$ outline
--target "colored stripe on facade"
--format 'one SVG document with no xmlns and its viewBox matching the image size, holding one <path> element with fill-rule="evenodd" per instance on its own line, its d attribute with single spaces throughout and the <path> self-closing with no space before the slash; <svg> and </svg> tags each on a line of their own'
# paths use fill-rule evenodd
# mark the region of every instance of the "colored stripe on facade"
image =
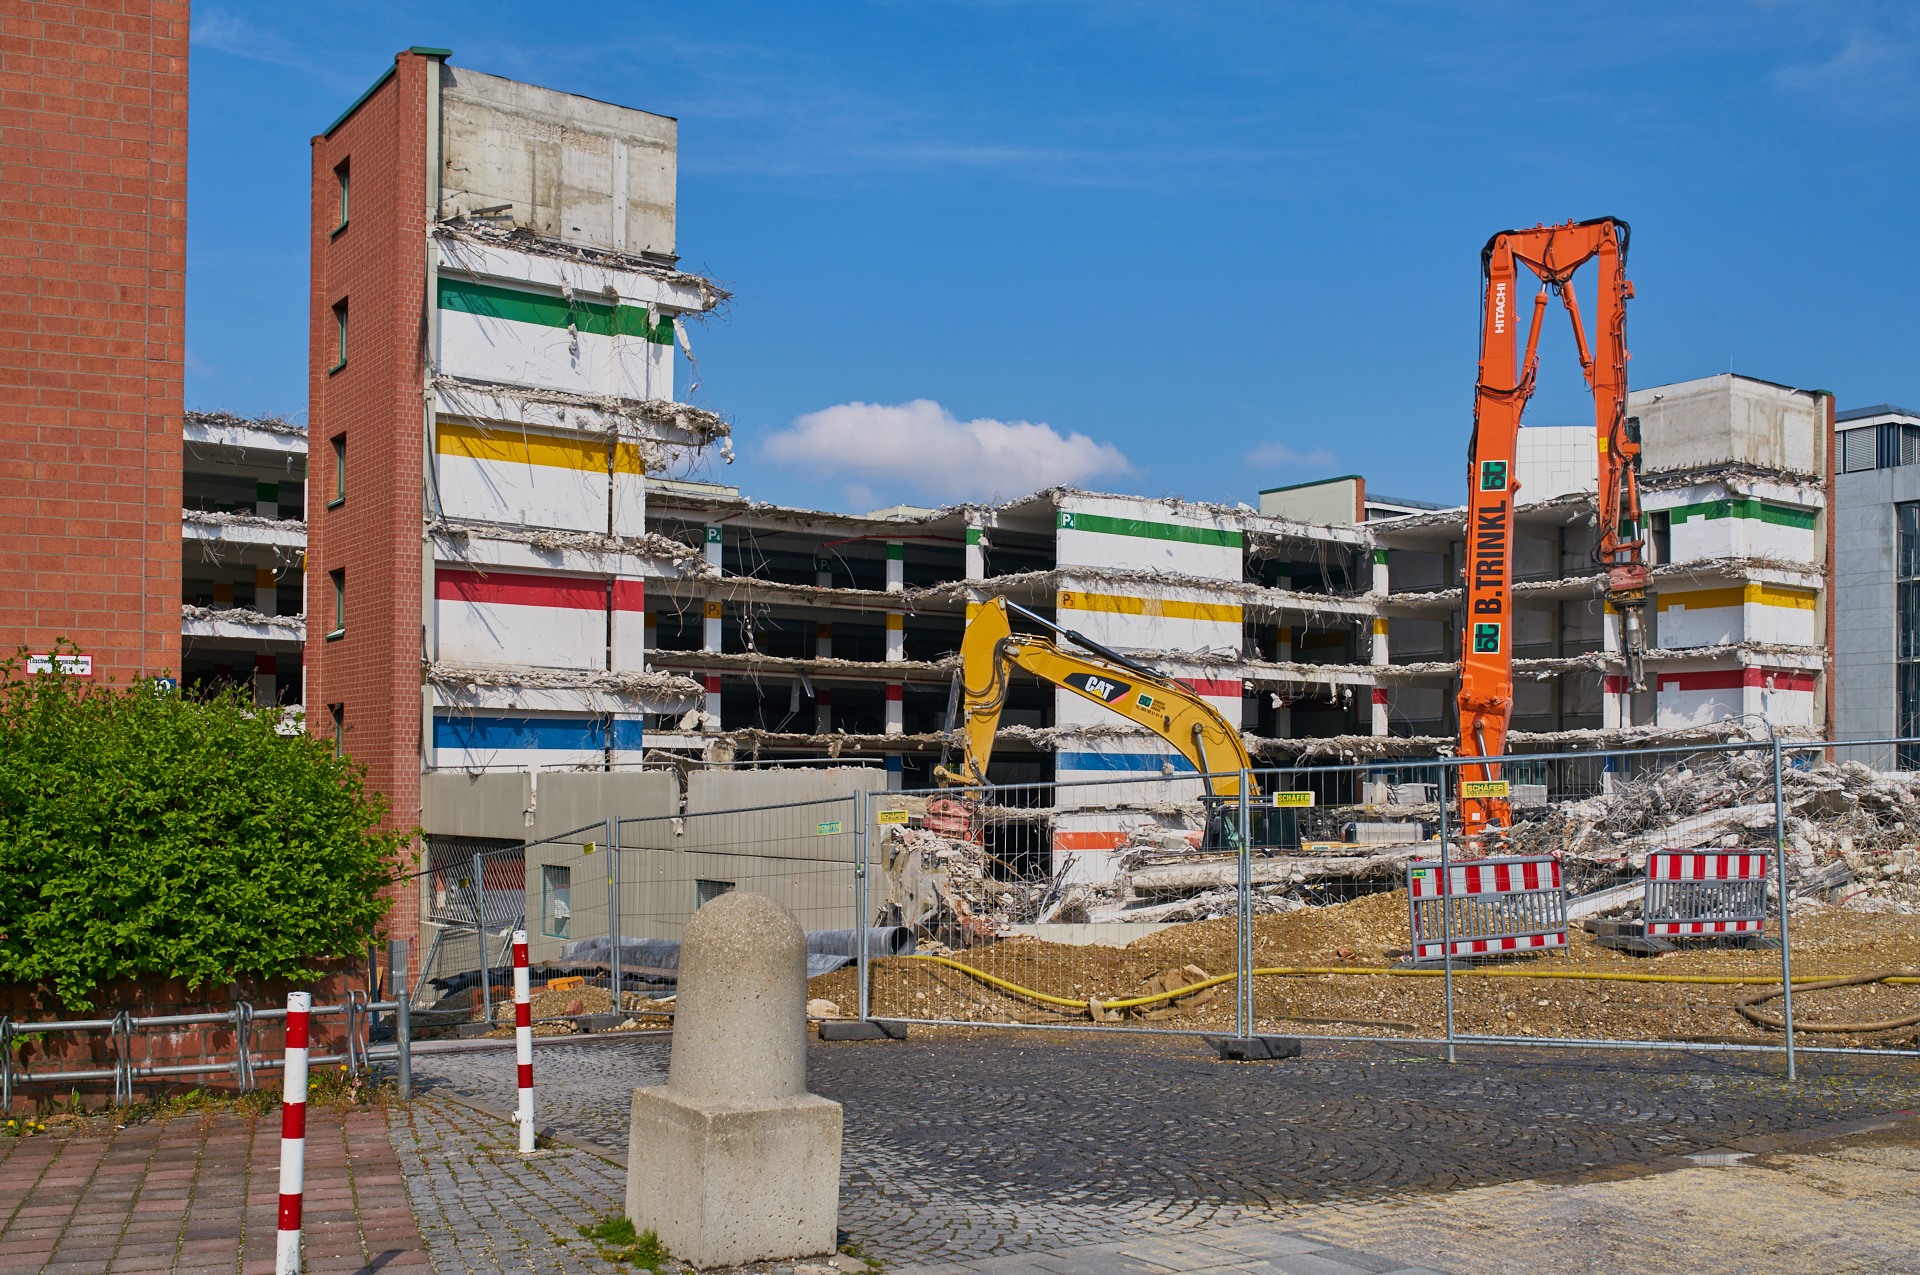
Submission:
<svg viewBox="0 0 1920 1275">
<path fill-rule="evenodd" d="M 1689 610 L 1734 607 L 1750 604 L 1805 610 L 1816 609 L 1816 595 L 1814 591 L 1754 583 L 1741 586 L 1673 593 L 1664 592 L 1659 595 L 1658 610 L 1663 613 L 1676 606 Z"/>
<path fill-rule="evenodd" d="M 1796 670 L 1772 670 L 1748 665 L 1742 668 L 1682 673 L 1663 673 L 1658 675 L 1659 689 L 1664 692 L 1738 689 L 1748 687 L 1766 689 L 1770 680 L 1774 691 L 1813 692 L 1816 685 L 1817 673 Z"/>
<path fill-rule="evenodd" d="M 1198 679 L 1176 678 L 1175 680 L 1204 696 L 1238 699 L 1242 697 L 1243 689 L 1241 680 Z"/>
<path fill-rule="evenodd" d="M 1057 754 L 1056 767 L 1062 770 L 1124 772 L 1159 775 L 1163 773 L 1163 767 L 1170 764 L 1175 773 L 1197 773 L 1191 763 L 1182 756 L 1175 754 L 1139 753 L 1063 752 Z"/>
<path fill-rule="evenodd" d="M 1063 510 L 1058 513 L 1058 527 L 1062 530 L 1072 530 L 1231 548 L 1243 548 L 1244 536 L 1242 532 L 1125 518 Z"/>
<path fill-rule="evenodd" d="M 1242 622 L 1243 608 L 1237 605 L 1201 603 L 1152 598 L 1143 598 L 1062 590 L 1058 592 L 1057 606 L 1064 610 L 1078 610 L 1173 619 L 1201 620 L 1238 624 Z"/>
<path fill-rule="evenodd" d="M 437 748 L 476 750 L 508 750 L 600 751 L 608 747 L 610 727 L 612 747 L 619 750 L 640 749 L 643 741 L 643 723 L 636 718 L 572 717 L 510 717 L 434 714 L 434 743 Z"/>
<path fill-rule="evenodd" d="M 611 472 L 638 476 L 645 473 L 644 460 L 637 445 L 626 443 L 615 445 L 610 462 L 608 445 L 603 438 L 573 438 L 529 432 L 516 427 L 485 430 L 465 423 L 444 420 L 437 422 L 435 448 L 439 454 L 492 462 L 566 469 L 603 474 Z"/>
<path fill-rule="evenodd" d="M 435 596 L 437 600 L 490 604 L 550 607 L 577 610 L 606 610 L 608 587 L 605 579 L 530 575 L 496 571 L 483 574 L 474 570 L 440 569 L 435 572 Z"/>
<path fill-rule="evenodd" d="M 642 337 L 656 344 L 672 345 L 675 340 L 672 315 L 662 315 L 658 326 L 649 325 L 647 308 L 616 305 L 523 290 L 444 275 L 439 279 L 438 308 L 489 318 L 562 329 L 572 326 L 577 332 L 608 336 Z"/>
<path fill-rule="evenodd" d="M 1678 526 L 1692 519 L 1710 520 L 1733 517 L 1759 520 L 1765 523 L 1811 531 L 1816 525 L 1820 511 L 1768 503 L 1756 497 L 1742 497 L 1678 506 L 1669 509 L 1671 525 Z"/>
</svg>

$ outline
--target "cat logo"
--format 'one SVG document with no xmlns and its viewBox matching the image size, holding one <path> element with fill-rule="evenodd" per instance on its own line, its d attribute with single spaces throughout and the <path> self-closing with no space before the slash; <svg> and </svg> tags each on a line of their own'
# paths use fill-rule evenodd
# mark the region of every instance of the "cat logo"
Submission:
<svg viewBox="0 0 1920 1275">
<path fill-rule="evenodd" d="M 1129 684 L 1090 673 L 1075 673 L 1063 678 L 1063 684 L 1084 694 L 1110 704 L 1117 702 L 1132 689 Z"/>
</svg>

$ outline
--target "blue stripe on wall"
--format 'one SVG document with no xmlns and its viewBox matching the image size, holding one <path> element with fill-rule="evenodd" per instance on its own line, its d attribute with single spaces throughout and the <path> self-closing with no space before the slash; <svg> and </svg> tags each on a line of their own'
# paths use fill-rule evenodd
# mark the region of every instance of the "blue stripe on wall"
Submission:
<svg viewBox="0 0 1920 1275">
<path fill-rule="evenodd" d="M 603 751 L 607 744 L 606 720 L 598 717 L 515 717 L 435 714 L 433 739 L 437 748 L 476 750 L 506 750 Z M 616 750 L 640 749 L 643 737 L 643 722 L 636 718 L 624 718 L 612 722 L 613 744 Z"/>
<path fill-rule="evenodd" d="M 1126 772 L 1160 774 L 1164 764 L 1171 763 L 1174 773 L 1196 773 L 1193 765 L 1180 755 L 1090 752 L 1059 752 L 1056 759 L 1056 769 L 1062 770 Z"/>
</svg>

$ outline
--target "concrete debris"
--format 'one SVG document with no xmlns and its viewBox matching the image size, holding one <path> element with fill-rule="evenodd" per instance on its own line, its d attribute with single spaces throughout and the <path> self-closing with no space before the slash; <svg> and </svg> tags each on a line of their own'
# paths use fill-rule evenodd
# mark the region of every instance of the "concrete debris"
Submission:
<svg viewBox="0 0 1920 1275">
<path fill-rule="evenodd" d="M 297 637 L 305 633 L 305 618 L 300 615 L 266 615 L 250 608 L 214 608 L 183 604 L 182 609 L 183 620 L 259 626 L 285 630 Z"/>
<path fill-rule="evenodd" d="M 308 432 L 306 424 L 271 415 L 251 418 L 222 411 L 212 412 L 189 410 L 183 413 L 185 423 L 213 429 L 247 429 L 306 438 Z"/>
<path fill-rule="evenodd" d="M 592 263 L 624 271 L 649 275 L 671 284 L 694 288 L 699 292 L 706 310 L 713 311 L 732 299 L 733 294 L 719 283 L 704 276 L 667 267 L 633 254 L 610 251 L 499 226 L 479 217 L 460 216 L 435 222 L 430 232 L 438 238 L 509 248 L 514 251 Z"/>
<path fill-rule="evenodd" d="M 660 663 L 686 663 L 704 668 L 745 670 L 767 674 L 804 672 L 817 675 L 833 673 L 860 673 L 878 680 L 909 674 L 930 674 L 946 676 L 958 669 L 960 661 L 957 655 L 937 661 L 898 661 L 883 663 L 835 658 L 770 656 L 755 652 L 724 653 L 700 650 L 678 650 L 654 648 L 648 651 L 649 661 Z"/>
<path fill-rule="evenodd" d="M 1645 777 L 1616 776 L 1612 792 L 1556 806 L 1539 819 L 1516 823 L 1502 847 L 1489 847 L 1488 853 L 1553 854 L 1563 859 L 1571 883 L 1603 883 L 1625 871 L 1644 872 L 1648 852 L 1658 849 L 1772 847 L 1775 825 L 1770 753 L 1707 754 Z M 1847 762 L 1804 769 L 1790 766 L 1781 773 L 1789 879 L 1796 893 L 1834 893 L 1850 882 L 1857 883 L 1855 896 L 1899 907 L 1920 906 L 1920 868 L 1915 868 L 1915 843 L 1920 834 L 1920 772 L 1876 772 L 1860 763 Z M 1638 885 L 1621 895 L 1617 911 L 1631 913 L 1639 905 Z"/>
<path fill-rule="evenodd" d="M 692 436 L 701 447 L 731 435 L 731 422 L 716 413 L 672 400 L 627 398 L 608 395 L 590 395 L 550 389 L 536 389 L 442 374 L 431 379 L 429 386 L 441 394 L 452 414 L 478 419 L 501 419 L 505 414 L 497 407 L 489 409 L 478 401 L 488 399 L 518 404 L 585 410 L 612 422 L 620 440 L 642 447 L 651 473 L 665 456 L 645 453 L 647 447 L 658 449 L 660 440 L 641 429 L 645 426 L 672 428 Z"/>
<path fill-rule="evenodd" d="M 967 600 L 1005 593 L 1011 589 L 1030 589 L 1045 593 L 1073 587 L 1077 581 L 1136 584 L 1155 589 L 1186 589 L 1239 600 L 1249 619 L 1306 616 L 1309 624 L 1355 623 L 1373 618 L 1378 602 L 1363 595 L 1348 596 L 1271 588 L 1253 583 L 1187 575 L 1183 573 L 1073 566 L 987 577 L 983 580 L 952 581 L 910 590 L 905 596 L 909 599 Z"/>
<path fill-rule="evenodd" d="M 425 663 L 422 672 L 423 682 L 452 691 L 486 688 L 560 689 L 594 691 L 688 702 L 704 695 L 703 685 L 689 678 L 663 672 L 641 671 L 576 671 L 515 666 L 507 667 L 464 666 L 447 663 Z"/>
<path fill-rule="evenodd" d="M 713 573 L 702 552 L 683 542 L 655 533 L 638 536 L 615 536 L 589 532 L 546 529 L 460 519 L 436 518 L 427 521 L 426 532 L 452 540 L 474 538 L 525 544 L 542 551 L 572 550 L 593 553 L 650 557 L 669 561 L 684 575 L 709 576 Z"/>
<path fill-rule="evenodd" d="M 182 509 L 183 522 L 199 525 L 216 526 L 242 526 L 268 528 L 290 533 L 305 535 L 306 523 L 300 520 L 270 518 L 259 515 L 187 509 Z"/>
</svg>

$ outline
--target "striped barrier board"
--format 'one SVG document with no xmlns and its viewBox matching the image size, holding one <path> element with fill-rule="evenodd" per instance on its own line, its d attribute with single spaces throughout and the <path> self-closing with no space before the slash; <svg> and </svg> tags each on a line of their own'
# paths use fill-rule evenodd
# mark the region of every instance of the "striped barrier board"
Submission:
<svg viewBox="0 0 1920 1275">
<path fill-rule="evenodd" d="M 1649 853 L 1643 915 L 1647 936 L 1683 937 L 1764 933 L 1768 882 L 1772 868 L 1772 852 L 1743 849 L 1709 851 L 1663 850 Z"/>
<path fill-rule="evenodd" d="M 1445 907 L 1451 911 L 1452 929 L 1451 956 L 1489 956 L 1535 949 L 1563 948 L 1567 945 L 1566 900 L 1559 862 L 1548 856 L 1450 861 L 1444 890 L 1439 860 L 1411 861 L 1408 865 L 1408 886 L 1413 957 L 1418 962 L 1447 956 Z"/>
</svg>

